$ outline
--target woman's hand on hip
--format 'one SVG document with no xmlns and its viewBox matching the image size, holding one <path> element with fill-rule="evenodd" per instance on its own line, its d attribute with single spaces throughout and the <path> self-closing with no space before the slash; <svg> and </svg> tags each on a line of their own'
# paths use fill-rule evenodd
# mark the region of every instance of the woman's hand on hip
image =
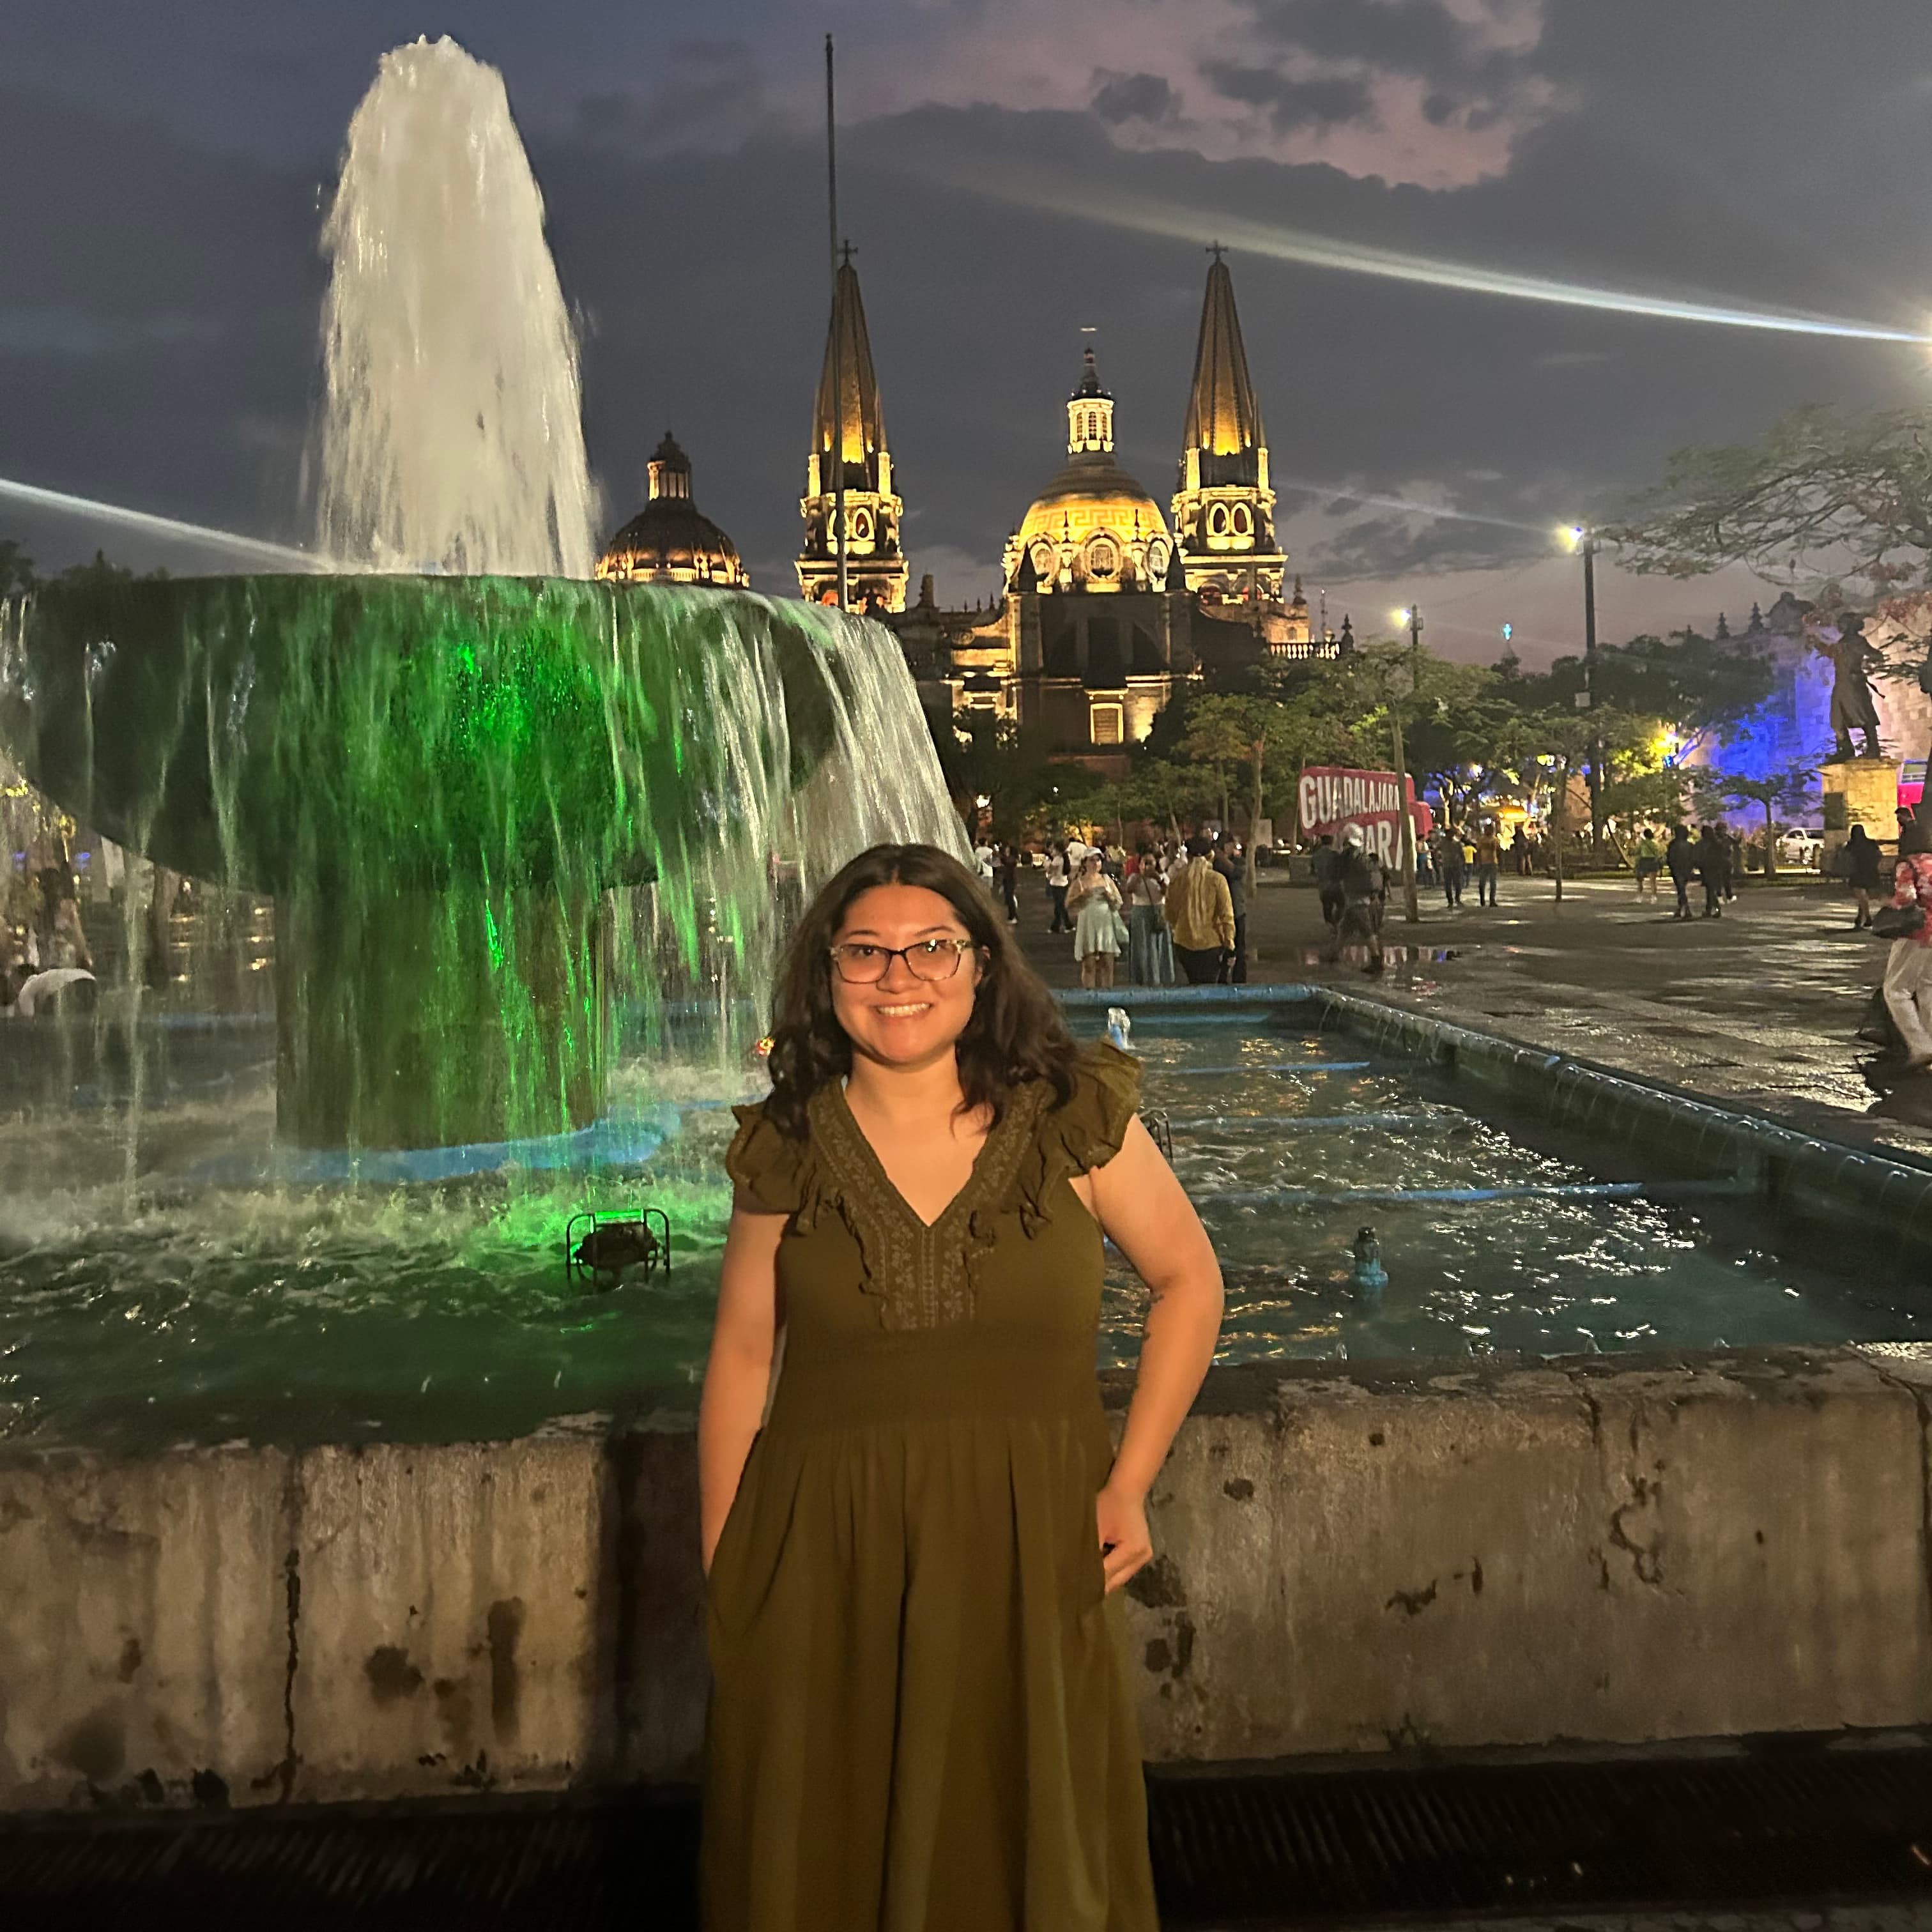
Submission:
<svg viewBox="0 0 1932 1932">
<path fill-rule="evenodd" d="M 1096 1507 L 1098 1538 L 1102 1558 L 1106 1589 L 1109 1594 L 1126 1582 L 1153 1558 L 1153 1546 L 1147 1520 L 1144 1497 L 1108 1485 L 1097 1492 Z"/>
</svg>

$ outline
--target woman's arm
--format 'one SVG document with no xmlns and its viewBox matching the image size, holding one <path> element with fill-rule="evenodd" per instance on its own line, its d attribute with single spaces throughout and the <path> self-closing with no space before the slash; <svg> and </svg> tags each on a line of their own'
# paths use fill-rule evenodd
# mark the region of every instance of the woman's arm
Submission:
<svg viewBox="0 0 1932 1932">
<path fill-rule="evenodd" d="M 706 1575 L 765 1409 L 778 1325 L 776 1257 L 788 1217 L 736 1207 L 729 1222 L 721 1271 L 718 1298 L 700 1409 L 698 1432 L 701 1559 Z"/>
<path fill-rule="evenodd" d="M 1119 1453 L 1096 1504 L 1108 1590 L 1119 1588 L 1152 1557 L 1145 1517 L 1145 1498 L 1212 1361 L 1222 1315 L 1223 1294 L 1218 1261 L 1194 1207 L 1138 1117 L 1134 1118 L 1118 1154 L 1074 1184 L 1101 1226 L 1141 1276 L 1150 1294 L 1134 1392 Z"/>
</svg>

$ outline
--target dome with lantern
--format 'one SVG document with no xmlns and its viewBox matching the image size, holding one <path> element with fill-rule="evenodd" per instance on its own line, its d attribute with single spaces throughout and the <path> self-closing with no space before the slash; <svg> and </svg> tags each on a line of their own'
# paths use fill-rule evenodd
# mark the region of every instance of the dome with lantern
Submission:
<svg viewBox="0 0 1932 1932">
<path fill-rule="evenodd" d="M 1083 380 L 1068 400 L 1068 461 L 1033 502 L 1006 545 L 1004 566 L 1007 589 L 1019 592 L 1165 590 L 1173 550 L 1167 524 L 1157 502 L 1143 486 L 1119 466 L 1114 455 L 1113 398 L 1100 384 L 1091 346 L 1084 351 Z"/>
<path fill-rule="evenodd" d="M 596 575 L 602 579 L 748 588 L 750 579 L 734 542 L 719 526 L 698 512 L 691 496 L 691 461 L 668 430 L 648 465 L 650 498 L 644 508 L 612 538 L 596 564 Z"/>
</svg>

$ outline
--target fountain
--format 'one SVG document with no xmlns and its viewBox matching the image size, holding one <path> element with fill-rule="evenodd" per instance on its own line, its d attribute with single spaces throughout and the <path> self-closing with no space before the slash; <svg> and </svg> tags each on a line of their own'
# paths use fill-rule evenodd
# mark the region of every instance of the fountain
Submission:
<svg viewBox="0 0 1932 1932">
<path fill-rule="evenodd" d="M 610 1049 L 610 980 L 625 970 L 646 998 L 667 966 L 694 974 L 707 928 L 755 985 L 776 935 L 770 879 L 781 858 L 812 876 L 880 836 L 958 837 L 897 645 L 860 621 L 745 595 L 590 583 L 593 502 L 580 430 L 575 345 L 542 230 L 542 210 L 499 77 L 447 40 L 392 52 L 356 116 L 324 244 L 334 265 L 324 327 L 327 406 L 320 439 L 321 547 L 358 574 L 92 584 L 20 599 L 0 618 L 0 736 L 32 781 L 80 820 L 174 871 L 274 898 L 278 1138 L 302 1147 L 361 1150 L 497 1144 L 583 1128 L 598 1114 Z M 625 962 L 615 896 L 646 884 L 673 957 Z"/>
</svg>

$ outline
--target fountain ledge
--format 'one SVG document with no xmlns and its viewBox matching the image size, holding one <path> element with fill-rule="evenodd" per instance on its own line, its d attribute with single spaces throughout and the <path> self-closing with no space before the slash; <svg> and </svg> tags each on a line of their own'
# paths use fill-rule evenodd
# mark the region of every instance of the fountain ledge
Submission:
<svg viewBox="0 0 1932 1932">
<path fill-rule="evenodd" d="M 1868 1730 L 1932 1723 L 1931 1354 L 1918 1345 L 1516 1361 L 1258 1364 L 1214 1370 L 1152 1497 L 1157 1558 L 1129 1588 L 1130 1655 L 1149 1759 L 1166 1763 Z M 692 1418 L 664 1414 L 623 1428 L 586 1416 L 504 1443 L 189 1448 L 141 1459 L 20 1448 L 0 1457 L 0 1809 L 256 1804 L 687 1780 L 696 1769 L 706 1694 Z M 1118 1423 L 1126 1382 L 1108 1390 Z"/>
</svg>

